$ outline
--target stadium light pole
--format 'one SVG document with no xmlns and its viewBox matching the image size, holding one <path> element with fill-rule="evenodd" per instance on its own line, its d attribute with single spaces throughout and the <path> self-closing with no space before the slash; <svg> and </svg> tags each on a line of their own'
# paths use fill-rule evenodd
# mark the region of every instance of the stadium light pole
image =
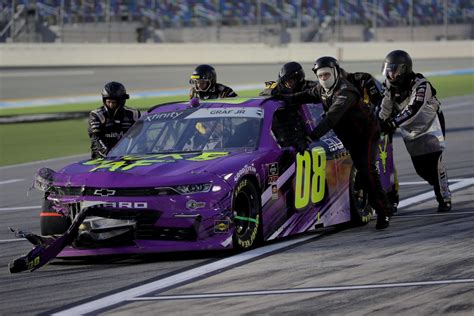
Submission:
<svg viewBox="0 0 474 316">
<path fill-rule="evenodd" d="M 261 43 L 262 41 L 262 37 L 261 20 L 261 0 L 257 0 L 257 17 L 258 35 L 258 42 Z"/>
<path fill-rule="evenodd" d="M 335 16 L 336 22 L 336 36 L 335 41 L 336 43 L 339 42 L 340 38 L 341 23 L 340 20 L 340 0 L 336 0 L 336 12 Z"/>
<path fill-rule="evenodd" d="M 373 21 L 372 25 L 373 29 L 374 42 L 378 40 L 377 35 L 377 17 L 378 1 L 376 0 L 374 0 L 373 11 L 372 19 Z"/>
<path fill-rule="evenodd" d="M 296 13 L 297 15 L 296 17 L 297 37 L 295 41 L 299 43 L 300 41 L 301 43 L 302 33 L 302 10 L 302 0 L 298 0 L 297 3 L 297 9 Z"/>
<path fill-rule="evenodd" d="M 60 39 L 61 43 L 64 43 L 64 0 L 61 0 L 60 5 L 59 17 L 60 21 L 60 27 L 61 37 Z"/>
<path fill-rule="evenodd" d="M 13 43 L 14 41 L 15 21 L 15 8 L 16 4 L 14 3 L 17 1 L 13 0 L 12 0 L 11 17 L 10 35 L 11 42 Z"/>
<path fill-rule="evenodd" d="M 447 41 L 448 39 L 448 0 L 445 0 L 443 1 L 444 7 L 443 17 L 444 21 L 444 40 Z"/>
<path fill-rule="evenodd" d="M 110 27 L 111 29 L 111 20 L 110 16 L 111 8 L 111 4 L 110 0 L 106 0 L 106 8 L 105 12 L 106 16 L 105 15 L 107 27 L 107 43 L 110 43 L 111 39 L 110 32 L 111 32 Z"/>
<path fill-rule="evenodd" d="M 220 2 L 219 0 L 215 0 L 216 14 L 215 24 L 216 28 L 216 42 L 219 43 L 221 35 L 220 35 L 222 19 L 221 9 Z"/>
<path fill-rule="evenodd" d="M 413 0 L 410 0 L 409 2 L 408 15 L 409 20 L 410 36 L 410 41 L 414 42 L 414 19 Z"/>
</svg>

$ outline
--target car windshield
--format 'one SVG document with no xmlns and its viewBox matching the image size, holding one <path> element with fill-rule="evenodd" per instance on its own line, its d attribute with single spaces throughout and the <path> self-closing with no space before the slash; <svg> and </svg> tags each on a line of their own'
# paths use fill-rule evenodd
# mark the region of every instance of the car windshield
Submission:
<svg viewBox="0 0 474 316">
<path fill-rule="evenodd" d="M 128 155 L 139 155 L 165 153 L 213 151 L 218 150 L 254 150 L 258 144 L 263 116 L 263 110 L 256 108 L 243 108 L 216 108 L 188 109 L 180 111 L 153 113 L 147 115 L 141 119 L 132 127 L 112 150 L 108 156 L 113 157 Z"/>
</svg>

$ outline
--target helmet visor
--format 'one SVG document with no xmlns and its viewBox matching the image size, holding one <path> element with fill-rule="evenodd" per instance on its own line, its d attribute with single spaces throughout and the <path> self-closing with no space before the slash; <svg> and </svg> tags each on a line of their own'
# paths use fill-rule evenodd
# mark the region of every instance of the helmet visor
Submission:
<svg viewBox="0 0 474 316">
<path fill-rule="evenodd" d="M 191 81 L 196 91 L 204 92 L 208 90 L 210 88 L 211 84 L 211 80 L 209 79 L 191 79 Z"/>
<path fill-rule="evenodd" d="M 384 62 L 382 69 L 382 75 L 388 79 L 390 81 L 394 81 L 401 77 L 405 72 L 406 70 L 406 64 L 396 64 Z"/>
<path fill-rule="evenodd" d="M 287 89 L 292 90 L 296 88 L 297 84 L 297 80 L 294 78 L 290 78 L 282 81 L 283 84 Z"/>
</svg>

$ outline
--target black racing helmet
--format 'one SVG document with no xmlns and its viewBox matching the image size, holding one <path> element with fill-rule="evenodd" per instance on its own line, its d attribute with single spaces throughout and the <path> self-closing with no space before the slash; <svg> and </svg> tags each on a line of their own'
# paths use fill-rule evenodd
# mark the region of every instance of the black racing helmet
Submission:
<svg viewBox="0 0 474 316">
<path fill-rule="evenodd" d="M 394 50 L 387 55 L 382 66 L 382 74 L 390 83 L 394 85 L 398 85 L 404 81 L 413 71 L 413 65 L 412 60 L 408 53 L 402 50 Z"/>
<path fill-rule="evenodd" d="M 278 81 L 291 91 L 293 91 L 298 88 L 303 86 L 305 78 L 305 73 L 301 65 L 297 62 L 292 61 L 287 63 L 283 65 L 279 73 L 278 77 Z"/>
<path fill-rule="evenodd" d="M 341 72 L 339 64 L 336 58 L 329 56 L 325 56 L 319 58 L 316 60 L 312 69 L 318 79 L 319 83 L 325 88 L 323 89 L 329 90 L 333 88 L 337 83 Z M 322 68 L 330 68 L 330 71 L 332 74 L 331 78 L 324 81 L 318 77 L 318 70 Z"/>
<path fill-rule="evenodd" d="M 201 65 L 197 66 L 190 77 L 190 84 L 194 87 L 196 91 L 205 92 L 215 85 L 217 81 L 217 77 L 215 69 L 211 66 L 206 64 Z"/>
<path fill-rule="evenodd" d="M 314 65 L 312 69 L 315 74 L 316 74 L 317 70 L 321 68 L 328 67 L 336 69 L 338 75 L 339 73 L 340 75 L 340 68 L 338 60 L 336 58 L 329 56 L 325 56 L 317 59 L 314 63 Z"/>
<path fill-rule="evenodd" d="M 125 104 L 125 100 L 130 98 L 128 93 L 127 95 L 124 85 L 118 82 L 112 81 L 113 82 L 108 82 L 104 87 L 101 94 L 102 94 L 103 103 L 105 104 L 106 99 L 116 100 L 121 107 Z"/>
</svg>

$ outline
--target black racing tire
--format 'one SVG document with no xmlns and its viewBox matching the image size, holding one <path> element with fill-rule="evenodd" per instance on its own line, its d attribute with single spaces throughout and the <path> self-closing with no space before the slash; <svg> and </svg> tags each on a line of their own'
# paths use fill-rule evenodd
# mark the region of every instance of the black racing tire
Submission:
<svg viewBox="0 0 474 316">
<path fill-rule="evenodd" d="M 40 223 L 41 235 L 45 236 L 61 234 L 65 233 L 71 224 L 71 220 L 69 216 L 59 216 L 56 212 L 52 207 L 52 201 L 44 199 L 43 202 L 41 214 L 40 219 Z"/>
<path fill-rule="evenodd" d="M 351 223 L 355 226 L 359 226 L 366 225 L 374 216 L 374 211 L 370 204 L 368 200 L 368 194 L 364 190 L 364 189 L 358 186 L 357 176 L 358 174 L 357 169 L 352 165 L 349 181 L 350 207 Z"/>
<path fill-rule="evenodd" d="M 234 216 L 234 223 L 235 227 L 233 235 L 233 248 L 239 250 L 245 250 L 253 248 L 259 245 L 263 242 L 263 235 L 260 199 L 257 188 L 249 178 L 244 178 L 236 186 L 233 194 L 232 205 L 232 209 Z"/>
</svg>

